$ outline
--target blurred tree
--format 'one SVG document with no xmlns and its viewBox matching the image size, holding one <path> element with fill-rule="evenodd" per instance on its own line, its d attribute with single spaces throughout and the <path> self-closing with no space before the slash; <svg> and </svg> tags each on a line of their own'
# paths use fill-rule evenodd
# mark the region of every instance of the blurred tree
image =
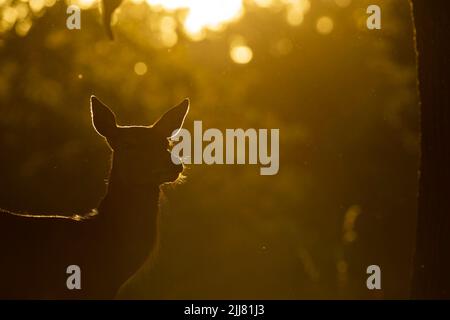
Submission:
<svg viewBox="0 0 450 320">
<path fill-rule="evenodd" d="M 102 9 L 103 11 L 102 13 L 103 17 L 103 21 L 106 32 L 108 36 L 111 40 L 114 40 L 114 35 L 112 30 L 111 23 L 112 17 L 117 8 L 121 5 L 122 1 L 123 0 L 104 0 L 102 1 L 103 5 Z"/>
<path fill-rule="evenodd" d="M 432 5 L 426 0 L 412 0 L 413 10 L 416 27 L 417 48 L 419 56 L 419 83 L 421 99 L 421 114 L 422 150 L 420 172 L 419 206 L 417 242 L 414 266 L 413 287 L 413 298 L 427 298 L 450 299 L 450 251 L 448 247 L 450 240 L 450 173 L 448 168 L 450 161 L 450 67 L 449 59 L 450 47 L 447 36 L 450 31 L 450 22 L 448 18 L 449 2 L 444 0 L 435 1 Z"/>
</svg>

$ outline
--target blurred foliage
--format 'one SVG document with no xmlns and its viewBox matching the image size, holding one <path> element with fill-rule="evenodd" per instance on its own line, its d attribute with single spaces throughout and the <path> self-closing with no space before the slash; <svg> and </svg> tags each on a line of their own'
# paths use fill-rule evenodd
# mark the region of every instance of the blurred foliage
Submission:
<svg viewBox="0 0 450 320">
<path fill-rule="evenodd" d="M 82 30 L 67 30 L 65 26 L 67 3 L 53 0 L 0 0 L 0 145 L 1 207 L 34 212 L 79 212 L 95 206 L 105 191 L 104 180 L 107 176 L 109 150 L 91 127 L 88 96 L 95 93 L 115 111 L 121 124 L 150 124 L 165 110 L 188 95 L 193 106 L 186 126 L 191 129 L 193 120 L 202 120 L 204 127 L 229 128 L 280 128 L 280 173 L 275 176 L 259 176 L 258 166 L 189 166 L 187 183 L 165 191 L 168 200 L 162 204 L 162 244 L 156 264 L 128 288 L 127 297 L 152 298 L 401 298 L 408 297 L 410 266 L 414 237 L 418 156 L 418 112 L 412 30 L 407 1 L 359 0 L 315 0 L 299 11 L 297 0 L 249 0 L 231 17 L 216 25 L 204 20 L 200 26 L 188 24 L 189 8 L 163 8 L 156 0 L 124 2 L 114 19 L 115 42 L 107 41 L 96 2 L 78 2 L 82 7 Z M 383 28 L 380 32 L 365 29 L 365 10 L 369 4 L 379 4 L 383 9 Z M 366 287 L 366 267 L 372 264 L 381 265 L 383 291 L 371 293 Z"/>
</svg>

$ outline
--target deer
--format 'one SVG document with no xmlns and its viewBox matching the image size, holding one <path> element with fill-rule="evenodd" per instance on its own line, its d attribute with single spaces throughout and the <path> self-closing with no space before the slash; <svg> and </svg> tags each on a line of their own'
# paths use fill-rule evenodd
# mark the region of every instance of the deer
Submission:
<svg viewBox="0 0 450 320">
<path fill-rule="evenodd" d="M 107 143 L 111 150 L 111 164 L 106 193 L 97 208 L 83 214 L 61 215 L 44 215 L 16 213 L 0 208 L 0 298 L 7 299 L 114 299 L 123 284 L 137 272 L 156 249 L 158 244 L 159 202 L 162 186 L 176 182 L 183 176 L 183 163 L 175 164 L 171 159 L 170 149 L 171 139 L 182 127 L 189 110 L 190 99 L 186 99 L 162 115 L 152 126 L 121 126 L 117 124 L 114 112 L 96 97 L 92 95 L 90 100 L 92 124 L 96 131 Z M 67 284 L 68 273 L 67 268 L 74 265 L 80 269 L 80 288 L 69 288 Z"/>
</svg>

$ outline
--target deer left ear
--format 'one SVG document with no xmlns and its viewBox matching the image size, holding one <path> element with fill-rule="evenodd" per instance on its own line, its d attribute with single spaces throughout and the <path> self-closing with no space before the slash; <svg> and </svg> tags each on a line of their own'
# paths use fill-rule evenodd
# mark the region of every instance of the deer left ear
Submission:
<svg viewBox="0 0 450 320">
<path fill-rule="evenodd" d="M 117 130 L 116 119 L 114 114 L 111 109 L 110 109 L 97 98 L 95 96 L 91 96 L 91 113 L 93 125 L 97 132 L 104 137 L 108 139 L 114 136 Z"/>
<path fill-rule="evenodd" d="M 156 131 L 166 137 L 171 137 L 176 136 L 182 127 L 185 119 L 189 111 L 189 107 L 190 103 L 189 99 L 185 99 L 185 100 L 165 113 L 153 126 Z"/>
</svg>

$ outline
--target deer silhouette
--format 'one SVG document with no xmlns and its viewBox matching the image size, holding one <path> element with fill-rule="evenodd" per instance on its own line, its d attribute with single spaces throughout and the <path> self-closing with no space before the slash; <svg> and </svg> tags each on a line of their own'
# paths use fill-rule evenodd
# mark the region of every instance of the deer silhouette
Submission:
<svg viewBox="0 0 450 320">
<path fill-rule="evenodd" d="M 23 298 L 42 299 L 107 299 L 114 298 L 121 285 L 135 273 L 144 263 L 157 244 L 158 236 L 158 219 L 160 188 L 162 184 L 176 181 L 181 175 L 184 166 L 174 164 L 168 151 L 169 138 L 181 128 L 189 109 L 189 100 L 185 100 L 165 113 L 160 119 L 151 126 L 118 126 L 113 112 L 93 95 L 91 101 L 91 111 L 93 126 L 100 135 L 105 138 L 112 151 L 112 165 L 108 182 L 107 193 L 97 208 L 83 215 L 77 214 L 71 216 L 18 214 L 0 208 L 0 298 L 13 299 Z M 67 286 L 67 268 L 71 265 L 78 265 L 81 271 L 81 289 L 70 290 Z"/>
</svg>

